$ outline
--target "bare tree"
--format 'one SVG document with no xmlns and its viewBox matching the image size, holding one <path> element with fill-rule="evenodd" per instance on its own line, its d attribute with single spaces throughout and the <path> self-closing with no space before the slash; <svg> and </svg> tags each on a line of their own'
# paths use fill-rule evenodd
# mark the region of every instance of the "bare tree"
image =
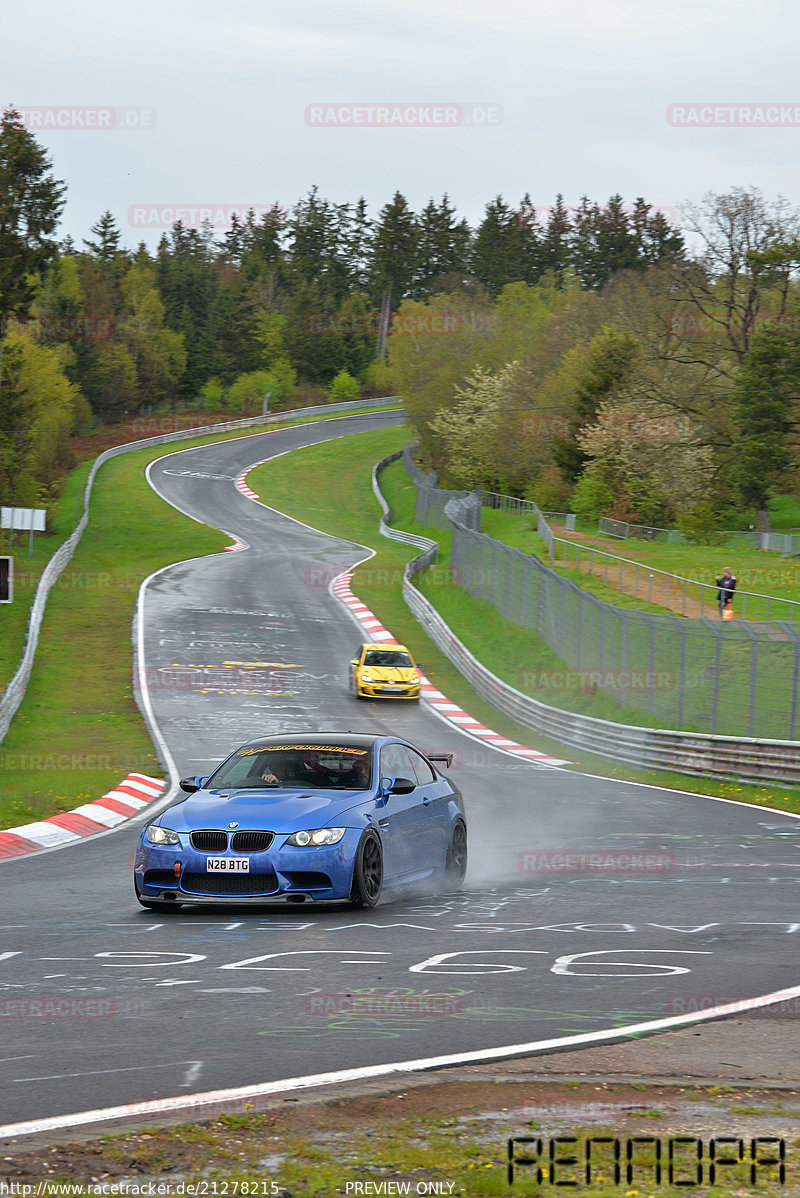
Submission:
<svg viewBox="0 0 800 1198">
<path fill-rule="evenodd" d="M 683 294 L 679 302 L 699 312 L 704 322 L 703 330 L 716 332 L 737 367 L 744 359 L 761 317 L 780 317 L 784 314 L 790 281 L 797 267 L 800 253 L 800 211 L 782 197 L 767 202 L 757 188 L 736 187 L 726 194 L 707 193 L 700 205 L 687 204 L 683 208 L 688 232 L 697 239 L 699 252 L 695 262 L 682 276 Z"/>
</svg>

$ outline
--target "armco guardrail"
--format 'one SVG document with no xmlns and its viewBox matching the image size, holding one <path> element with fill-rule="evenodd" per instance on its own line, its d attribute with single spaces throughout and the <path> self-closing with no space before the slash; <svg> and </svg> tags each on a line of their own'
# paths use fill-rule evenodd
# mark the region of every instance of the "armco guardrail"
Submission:
<svg viewBox="0 0 800 1198">
<path fill-rule="evenodd" d="M 90 499 L 94 480 L 101 466 L 114 457 L 136 450 L 216 433 L 266 425 L 295 417 L 324 414 L 334 411 L 345 413 L 367 407 L 371 408 L 396 404 L 399 398 L 393 396 L 380 399 L 362 400 L 306 408 L 185 429 L 135 441 L 111 448 L 98 456 L 91 469 L 84 492 L 83 513 L 74 531 L 52 556 L 42 573 L 31 609 L 23 652 L 19 667 L 0 698 L 0 744 L 4 740 L 14 716 L 22 703 L 33 666 L 41 623 L 50 590 L 70 560 L 87 524 Z"/>
<path fill-rule="evenodd" d="M 391 528 L 390 524 L 391 516 L 390 508 L 380 489 L 378 478 L 380 471 L 390 464 L 402 458 L 402 452 L 398 452 L 383 459 L 372 469 L 372 489 L 378 502 L 382 509 L 382 514 L 379 524 L 379 531 L 381 535 L 394 541 L 411 545 L 424 550 L 435 549 L 438 555 L 438 544 L 432 539 L 414 534 L 407 533 Z"/>
<path fill-rule="evenodd" d="M 412 581 L 414 577 L 430 565 L 438 548 L 433 540 L 425 552 L 408 563 L 403 579 L 403 596 L 413 615 L 441 650 L 471 684 L 479 695 L 516 721 L 559 742 L 641 767 L 748 780 L 800 783 L 800 744 L 796 741 L 703 734 L 626 725 L 551 707 L 517 690 L 492 673 L 474 657 Z M 396 455 L 376 466 L 374 487 L 379 493 L 378 472 Z M 410 535 L 395 531 L 392 539 L 403 540 Z M 388 510 L 384 500 L 382 526 Z"/>
</svg>

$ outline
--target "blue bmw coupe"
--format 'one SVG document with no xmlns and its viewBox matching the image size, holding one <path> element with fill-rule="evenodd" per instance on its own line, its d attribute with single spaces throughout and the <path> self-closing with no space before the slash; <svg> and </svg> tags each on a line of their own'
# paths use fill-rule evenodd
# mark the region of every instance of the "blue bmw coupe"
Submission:
<svg viewBox="0 0 800 1198">
<path fill-rule="evenodd" d="M 427 757 L 407 741 L 390 735 L 325 733 L 311 735 L 262 737 L 242 745 L 208 777 L 186 778 L 179 784 L 188 795 L 144 826 L 137 848 L 134 875 L 136 897 L 144 907 L 167 912 L 184 904 L 294 902 L 345 900 L 361 907 L 374 907 L 387 889 L 433 880 L 458 887 L 467 869 L 467 828 L 461 792 L 432 763 L 451 763 L 450 755 Z"/>
</svg>

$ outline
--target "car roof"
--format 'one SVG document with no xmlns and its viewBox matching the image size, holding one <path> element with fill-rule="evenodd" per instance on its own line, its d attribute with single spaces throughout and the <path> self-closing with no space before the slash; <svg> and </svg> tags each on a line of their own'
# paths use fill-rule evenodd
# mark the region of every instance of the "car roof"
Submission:
<svg viewBox="0 0 800 1198">
<path fill-rule="evenodd" d="M 242 747 L 267 747 L 283 745 L 290 747 L 322 747 L 359 748 L 370 747 L 380 741 L 402 739 L 381 733 L 368 732 L 360 733 L 330 731 L 312 733 L 302 732 L 261 736 L 245 743 Z"/>
<path fill-rule="evenodd" d="M 402 651 L 410 654 L 410 650 L 403 644 L 396 642 L 390 642 L 383 641 L 379 642 L 362 642 L 361 648 L 376 649 L 386 649 L 394 651 Z"/>
</svg>

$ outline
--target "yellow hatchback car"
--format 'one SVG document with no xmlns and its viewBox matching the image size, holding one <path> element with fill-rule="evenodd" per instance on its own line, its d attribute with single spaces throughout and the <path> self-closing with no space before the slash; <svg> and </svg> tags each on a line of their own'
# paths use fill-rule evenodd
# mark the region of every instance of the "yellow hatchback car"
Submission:
<svg viewBox="0 0 800 1198">
<path fill-rule="evenodd" d="M 401 644 L 368 642 L 360 645 L 357 654 L 351 661 L 351 688 L 357 698 L 396 698 L 419 701 L 421 674 L 409 650 Z"/>
</svg>

